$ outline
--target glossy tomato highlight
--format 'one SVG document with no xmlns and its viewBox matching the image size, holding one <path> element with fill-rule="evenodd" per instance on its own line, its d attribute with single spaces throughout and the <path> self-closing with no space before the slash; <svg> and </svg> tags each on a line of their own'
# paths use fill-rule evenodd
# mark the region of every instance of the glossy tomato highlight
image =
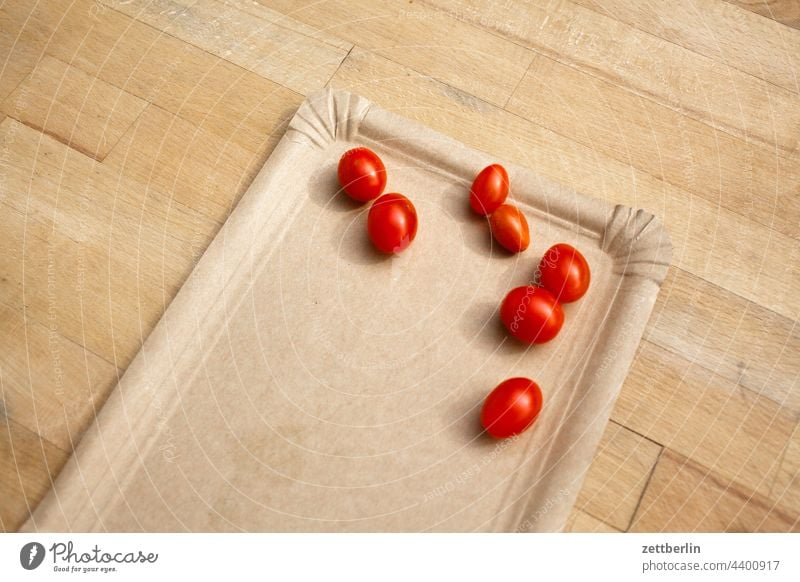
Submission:
<svg viewBox="0 0 800 582">
<path fill-rule="evenodd" d="M 363 146 L 346 151 L 340 159 L 338 166 L 338 177 L 340 185 L 351 198 L 360 202 L 366 202 L 374 199 L 381 195 L 386 185 L 387 177 L 383 161 L 371 150 Z"/>
<path fill-rule="evenodd" d="M 483 216 L 491 214 L 506 201 L 509 190 L 509 181 L 507 173 L 504 167 L 498 164 L 493 164 L 483 169 L 476 177 L 471 187 L 470 196 L 470 204 L 473 211 Z"/>
<path fill-rule="evenodd" d="M 580 299 L 588 289 L 591 277 L 589 266 L 585 258 L 577 249 L 565 243 L 561 243 L 553 246 L 545 252 L 540 262 L 539 269 L 541 285 L 550 291 L 560 303 L 568 303 Z"/>
<path fill-rule="evenodd" d="M 534 344 L 544 343 L 554 338 L 562 328 L 564 321 L 564 314 L 561 305 L 549 291 L 541 287 L 528 285 L 515 288 L 508 293 L 501 305 L 500 314 L 502 322 L 512 336 L 524 342 Z"/>
<path fill-rule="evenodd" d="M 368 218 L 368 233 L 372 242 L 377 249 L 385 253 L 399 253 L 406 249 L 413 241 L 417 233 L 418 221 L 417 214 L 414 206 L 409 199 L 399 193 L 390 193 L 382 196 L 375 201 L 369 211 Z"/>
<path fill-rule="evenodd" d="M 540 387 L 533 381 L 526 378 L 519 377 L 506 380 L 497 386 L 488 396 L 484 402 L 480 416 L 481 424 L 492 437 L 499 438 L 507 438 L 521 433 L 531 426 L 541 411 L 543 399 Z"/>
<path fill-rule="evenodd" d="M 499 244 L 512 253 L 516 253 L 521 252 L 527 249 L 530 243 L 530 235 L 527 221 L 523 213 L 515 206 L 508 204 L 503 204 L 494 211 L 489 220 L 492 234 Z"/>
</svg>

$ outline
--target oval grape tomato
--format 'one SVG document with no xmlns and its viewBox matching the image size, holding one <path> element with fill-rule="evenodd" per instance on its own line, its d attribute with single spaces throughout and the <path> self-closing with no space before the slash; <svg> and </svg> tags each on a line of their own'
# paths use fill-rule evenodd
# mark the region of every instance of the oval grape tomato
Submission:
<svg viewBox="0 0 800 582">
<path fill-rule="evenodd" d="M 550 291 L 560 303 L 568 303 L 580 299 L 588 289 L 591 277 L 589 266 L 585 258 L 577 249 L 565 243 L 561 243 L 553 246 L 545 252 L 540 262 L 539 268 L 541 285 Z"/>
<path fill-rule="evenodd" d="M 371 240 L 377 249 L 385 253 L 400 253 L 409 246 L 416 236 L 418 224 L 417 214 L 414 206 L 409 199 L 400 194 L 390 193 L 382 196 L 375 201 L 369 211 L 368 218 L 368 233 Z"/>
<path fill-rule="evenodd" d="M 490 225 L 492 234 L 499 244 L 509 251 L 513 253 L 524 251 L 530 245 L 530 235 L 527 221 L 523 213 L 515 206 L 508 204 L 504 204 L 497 208 L 490 217 Z"/>
<path fill-rule="evenodd" d="M 500 311 L 501 320 L 512 336 L 526 343 L 544 343 L 554 338 L 562 328 L 564 320 L 564 314 L 561 305 L 549 291 L 541 287 L 527 285 L 515 288 L 509 292 L 503 301 Z"/>
<path fill-rule="evenodd" d="M 381 195 L 386 185 L 387 177 L 383 161 L 371 150 L 363 146 L 346 151 L 340 159 L 338 166 L 338 177 L 340 185 L 351 198 L 360 202 L 366 202 L 374 199 Z"/>
<path fill-rule="evenodd" d="M 477 213 L 483 216 L 490 215 L 500 206 L 504 203 L 507 197 L 509 189 L 509 182 L 507 173 L 504 167 L 498 164 L 493 164 L 483 169 L 476 177 L 471 187 L 470 196 L 470 204 L 472 209 Z"/>
<path fill-rule="evenodd" d="M 487 433 L 496 438 L 505 438 L 519 434 L 531 426 L 541 410 L 543 402 L 542 394 L 538 385 L 530 379 L 518 377 L 509 379 L 498 385 L 488 396 L 484 402 L 481 412 L 480 420 Z"/>
</svg>

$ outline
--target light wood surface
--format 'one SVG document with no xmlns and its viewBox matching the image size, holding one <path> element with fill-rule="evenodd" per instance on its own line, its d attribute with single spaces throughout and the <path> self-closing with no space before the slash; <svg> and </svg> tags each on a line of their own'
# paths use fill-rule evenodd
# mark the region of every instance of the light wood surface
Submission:
<svg viewBox="0 0 800 582">
<path fill-rule="evenodd" d="M 199 257 L 274 146 L 305 93 L 326 85 L 347 89 L 481 149 L 597 197 L 647 209 L 665 218 L 675 247 L 673 265 L 570 522 L 567 531 L 800 531 L 800 232 L 800 9 L 796 1 L 688 0 L 675 3 L 579 0 L 542 3 L 478 0 L 392 2 L 293 0 L 77 0 L 67 3 L 4 0 L 0 5 L 0 99 L 0 418 L 0 528 L 15 530 L 45 493 L 77 441 Z"/>
<path fill-rule="evenodd" d="M 772 20 L 779 22 L 796 29 L 800 29 L 800 5 L 794 0 L 726 0 L 729 2 L 736 5 Z"/>
</svg>

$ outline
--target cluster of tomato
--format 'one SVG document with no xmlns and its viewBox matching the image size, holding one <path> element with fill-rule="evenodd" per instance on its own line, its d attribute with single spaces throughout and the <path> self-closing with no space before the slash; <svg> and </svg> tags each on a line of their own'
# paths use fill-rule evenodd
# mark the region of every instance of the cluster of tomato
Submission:
<svg viewBox="0 0 800 582">
<path fill-rule="evenodd" d="M 508 293 L 501 304 L 500 315 L 502 322 L 512 336 L 523 342 L 534 344 L 550 341 L 558 334 L 564 323 L 562 304 L 578 300 L 586 293 L 590 282 L 590 271 L 587 261 L 577 249 L 564 243 L 551 246 L 541 259 L 536 272 L 538 283 L 517 287 Z M 339 162 L 338 177 L 343 190 L 352 198 L 361 202 L 375 200 L 368 214 L 368 234 L 374 246 L 384 253 L 398 253 L 408 247 L 416 235 L 418 223 L 416 211 L 410 200 L 401 194 L 394 193 L 382 195 L 387 179 L 385 167 L 379 157 L 368 148 L 360 147 L 346 151 Z M 492 234 L 501 246 L 513 253 L 525 251 L 531 242 L 527 219 L 517 207 L 505 203 L 509 190 L 509 181 L 506 169 L 496 163 L 482 170 L 475 179 L 470 190 L 470 205 L 475 212 L 488 218 Z M 527 378 L 511 378 L 498 385 L 485 399 L 480 416 L 482 425 L 492 437 L 501 438 L 517 435 L 532 425 L 541 410 L 543 401 L 541 389 L 536 382 Z"/>
<path fill-rule="evenodd" d="M 507 294 L 500 307 L 500 318 L 511 335 L 521 341 L 531 344 L 543 343 L 551 340 L 558 334 L 564 324 L 564 314 L 561 304 L 575 301 L 584 295 L 590 283 L 590 269 L 583 255 L 572 246 L 562 243 L 549 248 L 540 261 L 537 272 L 539 283 L 517 287 Z M 509 189 L 509 182 L 506 170 L 498 164 L 493 164 L 481 171 L 472 184 L 470 195 L 470 205 L 475 212 L 483 216 L 488 216 L 492 234 L 499 244 L 511 252 L 522 252 L 528 247 L 530 240 L 529 229 L 525 217 L 516 207 L 505 203 Z M 543 399 L 541 390 L 537 383 L 527 378 L 512 378 L 499 384 L 485 400 L 481 413 L 481 423 L 489 434 L 497 438 L 505 438 L 521 433 L 534 423 L 542 407 Z"/>
<path fill-rule="evenodd" d="M 390 193 L 381 196 L 387 181 L 387 174 L 382 160 L 368 148 L 360 147 L 349 150 L 342 155 L 338 167 L 338 179 L 344 191 L 353 199 L 362 203 L 376 199 L 368 214 L 368 235 L 377 249 L 385 253 L 399 253 L 406 249 L 415 238 L 418 225 L 416 209 L 409 199 L 399 193 Z"/>
</svg>

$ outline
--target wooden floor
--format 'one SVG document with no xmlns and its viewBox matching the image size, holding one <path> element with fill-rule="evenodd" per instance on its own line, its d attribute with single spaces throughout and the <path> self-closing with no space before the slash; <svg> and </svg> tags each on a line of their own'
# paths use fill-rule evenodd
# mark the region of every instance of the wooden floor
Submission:
<svg viewBox="0 0 800 582">
<path fill-rule="evenodd" d="M 0 129 L 0 508 L 0 529 L 15 531 L 42 497 L 94 415 L 197 260 L 276 143 L 306 93 L 326 85 L 347 89 L 501 158 L 519 163 L 593 196 L 647 209 L 665 218 L 675 247 L 674 262 L 568 528 L 574 531 L 800 531 L 800 2 L 796 0 L 587 0 L 526 2 L 514 0 L 339 0 L 0 0 Z"/>
</svg>

